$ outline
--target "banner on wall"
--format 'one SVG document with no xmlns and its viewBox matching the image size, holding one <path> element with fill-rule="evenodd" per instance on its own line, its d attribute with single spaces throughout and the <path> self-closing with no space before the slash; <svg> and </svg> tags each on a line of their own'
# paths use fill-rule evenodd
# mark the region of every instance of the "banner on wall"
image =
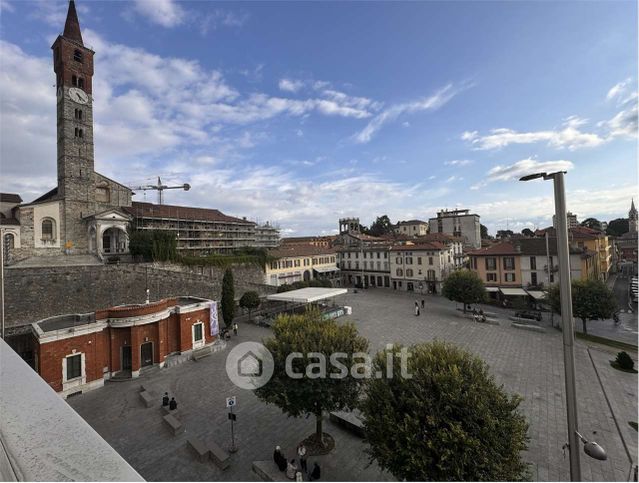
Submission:
<svg viewBox="0 0 639 483">
<path fill-rule="evenodd" d="M 217 301 L 212 301 L 210 307 L 210 336 L 217 336 L 219 332 Z"/>
</svg>

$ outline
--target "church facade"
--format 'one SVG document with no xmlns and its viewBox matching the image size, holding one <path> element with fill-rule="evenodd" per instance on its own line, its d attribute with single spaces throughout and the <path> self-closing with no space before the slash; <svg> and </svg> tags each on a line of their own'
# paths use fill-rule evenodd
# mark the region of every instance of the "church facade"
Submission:
<svg viewBox="0 0 639 483">
<path fill-rule="evenodd" d="M 69 7 L 63 34 L 56 39 L 53 45 L 53 66 L 56 77 L 57 115 L 57 187 L 30 203 L 17 206 L 13 211 L 15 222 L 11 234 L 12 256 L 19 259 L 33 256 L 65 254 L 94 254 L 99 256 L 128 253 L 127 225 L 132 217 L 122 209 L 131 206 L 132 191 L 125 186 L 94 171 L 93 112 L 93 51 L 84 45 L 74 1 L 70 0 Z"/>
</svg>

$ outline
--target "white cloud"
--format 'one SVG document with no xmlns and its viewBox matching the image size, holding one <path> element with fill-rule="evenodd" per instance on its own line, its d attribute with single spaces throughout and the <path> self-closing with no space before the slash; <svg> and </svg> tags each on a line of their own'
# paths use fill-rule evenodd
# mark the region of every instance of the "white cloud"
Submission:
<svg viewBox="0 0 639 483">
<path fill-rule="evenodd" d="M 186 17 L 186 12 L 175 0 L 134 0 L 134 9 L 136 13 L 144 17 L 152 23 L 168 28 L 175 27 L 183 23 Z"/>
<path fill-rule="evenodd" d="M 294 93 L 298 91 L 303 87 L 304 81 L 285 78 L 281 79 L 280 80 L 278 85 L 280 90 Z"/>
<path fill-rule="evenodd" d="M 301 129 L 297 129 L 296 132 L 296 136 L 301 137 L 305 136 L 304 135 L 304 133 Z"/>
<path fill-rule="evenodd" d="M 525 175 L 543 172 L 551 173 L 558 171 L 566 171 L 574 168 L 574 164 L 571 161 L 561 160 L 540 162 L 536 160 L 528 158 L 517 162 L 511 165 L 502 166 L 498 165 L 489 170 L 487 174 L 488 181 L 506 181 L 515 180 Z"/>
<path fill-rule="evenodd" d="M 455 160 L 445 161 L 444 165 L 453 166 L 465 166 L 469 165 L 473 163 L 473 162 L 474 161 L 465 159 L 463 160 Z"/>
<path fill-rule="evenodd" d="M 220 26 L 231 27 L 241 27 L 249 20 L 249 15 L 246 11 L 240 13 L 228 10 L 216 9 L 202 17 L 198 17 L 196 21 L 199 26 L 200 34 L 204 36 L 208 34 L 211 31 L 217 30 Z"/>
<path fill-rule="evenodd" d="M 0 0 L 0 13 L 3 12 L 13 12 L 15 11 L 15 7 L 7 0 Z"/>
<path fill-rule="evenodd" d="M 628 78 L 618 83 L 611 88 L 608 92 L 606 96 L 607 100 L 611 100 L 621 98 L 624 96 L 632 81 L 632 78 Z"/>
<path fill-rule="evenodd" d="M 405 103 L 393 105 L 385 109 L 371 120 L 366 127 L 354 136 L 356 143 L 368 143 L 386 123 L 395 121 L 401 115 L 424 111 L 430 111 L 438 109 L 452 99 L 458 92 L 452 84 L 448 84 L 430 96 L 425 98 Z"/>
<path fill-rule="evenodd" d="M 635 101 L 631 106 L 617 113 L 614 117 L 607 121 L 599 123 L 609 131 L 609 137 L 612 139 L 620 137 L 629 138 L 633 138 L 637 137 L 638 131 L 638 111 L 637 104 Z"/>
</svg>

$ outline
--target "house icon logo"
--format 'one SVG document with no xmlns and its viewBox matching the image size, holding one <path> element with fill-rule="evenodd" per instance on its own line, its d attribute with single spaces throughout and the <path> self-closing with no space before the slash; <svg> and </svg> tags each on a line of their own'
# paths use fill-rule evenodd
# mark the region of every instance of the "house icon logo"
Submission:
<svg viewBox="0 0 639 483">
<path fill-rule="evenodd" d="M 228 354 L 226 362 L 226 369 L 229 379 L 238 387 L 245 389 L 256 389 L 266 384 L 270 379 L 274 370 L 274 362 L 271 353 L 264 345 L 254 342 L 244 342 L 233 348 Z"/>
<path fill-rule="evenodd" d="M 238 360 L 238 365 L 237 372 L 240 376 L 247 377 L 261 377 L 263 370 L 262 360 L 255 355 L 251 350 L 243 356 Z"/>
</svg>

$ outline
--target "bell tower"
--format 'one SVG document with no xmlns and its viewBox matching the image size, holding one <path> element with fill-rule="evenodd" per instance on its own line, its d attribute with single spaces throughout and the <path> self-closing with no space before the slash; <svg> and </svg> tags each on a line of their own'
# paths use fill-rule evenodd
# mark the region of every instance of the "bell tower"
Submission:
<svg viewBox="0 0 639 483">
<path fill-rule="evenodd" d="M 52 46 L 54 70 L 56 77 L 57 109 L 57 158 L 58 196 L 64 203 L 61 224 L 61 242 L 82 250 L 86 242 L 86 230 L 82 218 L 92 212 L 95 196 L 92 96 L 93 58 L 95 52 L 84 46 L 74 0 L 70 0 L 63 34 L 59 35 Z"/>
<path fill-rule="evenodd" d="M 638 222 L 639 218 L 639 214 L 634 204 L 634 198 L 631 202 L 631 207 L 628 214 L 629 220 L 629 233 L 636 233 L 639 229 Z"/>
</svg>

